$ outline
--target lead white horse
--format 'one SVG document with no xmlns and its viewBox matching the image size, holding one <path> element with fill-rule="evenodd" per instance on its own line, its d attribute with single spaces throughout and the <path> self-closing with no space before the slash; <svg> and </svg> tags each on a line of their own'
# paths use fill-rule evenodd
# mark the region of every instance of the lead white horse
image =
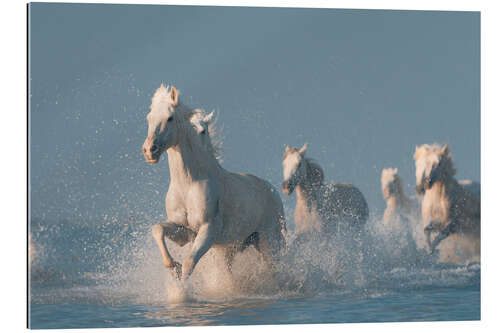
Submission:
<svg viewBox="0 0 500 333">
<path fill-rule="evenodd" d="M 425 144 L 416 148 L 414 156 L 416 167 L 416 190 L 419 195 L 423 195 L 421 208 L 422 220 L 429 252 L 433 253 L 441 242 L 452 235 L 462 236 L 468 239 L 467 245 L 479 252 L 480 238 L 480 199 L 456 180 L 454 176 L 456 172 L 448 145 L 442 146 L 436 144 L 430 145 Z"/>
<path fill-rule="evenodd" d="M 267 182 L 253 175 L 230 173 L 220 166 L 217 159 L 217 148 L 212 141 L 214 130 L 212 119 L 213 113 L 207 114 L 202 109 L 192 109 L 179 102 L 179 94 L 175 87 L 166 87 L 162 84 L 155 92 L 147 119 L 149 127 L 147 137 L 142 147 L 146 162 L 153 164 L 158 162 L 163 153 L 167 152 L 171 178 L 166 200 L 167 222 L 157 224 L 152 229 L 153 236 L 160 250 L 164 265 L 174 270 L 178 278 L 184 281 L 190 276 L 201 257 L 212 247 L 223 249 L 229 269 L 235 252 L 253 244 L 264 256 L 267 262 L 272 262 L 279 253 L 284 244 L 284 214 L 281 199 L 277 191 Z M 172 258 L 166 246 L 165 236 L 180 246 L 192 242 L 191 250 L 181 265 Z"/>
</svg>

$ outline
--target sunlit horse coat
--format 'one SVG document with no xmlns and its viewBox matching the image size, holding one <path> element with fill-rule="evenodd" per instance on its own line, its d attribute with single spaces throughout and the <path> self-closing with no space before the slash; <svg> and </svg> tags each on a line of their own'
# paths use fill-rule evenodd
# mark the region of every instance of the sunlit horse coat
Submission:
<svg viewBox="0 0 500 333">
<path fill-rule="evenodd" d="M 143 152 L 147 163 L 157 163 L 162 153 L 167 152 L 170 171 L 170 184 L 166 198 L 166 207 L 168 222 L 158 224 L 153 227 L 153 235 L 161 252 L 164 265 L 174 270 L 181 279 L 185 280 L 192 272 L 198 261 L 210 248 L 215 247 L 223 250 L 229 266 L 236 251 L 252 243 L 270 262 L 276 257 L 284 245 L 284 237 L 282 231 L 284 227 L 283 208 L 279 194 L 269 183 L 253 175 L 232 173 L 221 167 L 216 158 L 216 147 L 212 144 L 211 136 L 213 129 L 211 125 L 212 116 L 199 109 L 195 110 L 189 108 L 179 102 L 177 90 L 173 86 L 169 88 L 162 85 L 155 93 L 152 100 L 151 111 L 147 116 L 149 126 L 148 134 L 143 146 Z M 191 251 L 181 265 L 172 258 L 165 243 L 165 236 L 181 246 L 191 242 Z"/>
<path fill-rule="evenodd" d="M 432 145 L 425 144 L 416 148 L 414 156 L 416 167 L 416 189 L 418 194 L 423 195 L 421 208 L 422 223 L 430 253 L 434 252 L 439 243 L 452 234 L 459 234 L 474 237 L 479 245 L 480 237 L 480 199 L 460 184 L 454 177 L 456 173 L 448 145 L 442 147 L 436 144 Z"/>
</svg>

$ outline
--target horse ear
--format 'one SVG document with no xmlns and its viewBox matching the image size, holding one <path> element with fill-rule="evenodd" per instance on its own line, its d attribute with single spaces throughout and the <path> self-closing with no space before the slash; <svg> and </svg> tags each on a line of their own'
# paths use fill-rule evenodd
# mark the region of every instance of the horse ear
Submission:
<svg viewBox="0 0 500 333">
<path fill-rule="evenodd" d="M 420 154 L 419 153 L 420 148 L 419 146 L 415 146 L 415 151 L 413 156 L 414 160 L 417 160 L 418 159 Z"/>
<path fill-rule="evenodd" d="M 307 143 L 306 143 L 301 147 L 303 148 L 300 148 L 299 152 L 300 154 L 304 154 L 307 149 Z"/>
<path fill-rule="evenodd" d="M 398 172 L 398 168 L 394 168 L 394 174 L 397 174 Z"/>
<path fill-rule="evenodd" d="M 291 147 L 287 145 L 286 144 L 285 151 L 286 152 L 290 151 Z"/>
<path fill-rule="evenodd" d="M 449 152 L 449 144 L 446 144 L 441 150 L 441 154 L 443 155 L 447 155 Z"/>
<path fill-rule="evenodd" d="M 177 89 L 172 85 L 172 86 L 169 93 L 172 100 L 174 106 L 177 106 L 178 104 L 178 97 L 179 93 Z"/>
<path fill-rule="evenodd" d="M 211 113 L 205 116 L 204 115 L 203 122 L 207 123 L 207 124 L 211 122 L 214 115 L 214 111 L 211 112 Z"/>
</svg>

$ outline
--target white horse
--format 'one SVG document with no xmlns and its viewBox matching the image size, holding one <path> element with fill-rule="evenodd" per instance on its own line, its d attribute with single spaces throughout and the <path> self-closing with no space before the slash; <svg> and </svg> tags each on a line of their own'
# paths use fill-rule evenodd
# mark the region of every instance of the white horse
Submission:
<svg viewBox="0 0 500 333">
<path fill-rule="evenodd" d="M 382 194 L 386 202 L 386 208 L 383 217 L 383 224 L 388 228 L 394 221 L 402 219 L 408 221 L 412 220 L 419 215 L 419 206 L 418 199 L 406 196 L 403 187 L 403 183 L 398 174 L 398 168 L 386 168 L 382 170 L 381 177 L 381 184 Z"/>
<path fill-rule="evenodd" d="M 324 184 L 324 173 L 322 168 L 311 159 L 304 157 L 308 145 L 304 145 L 301 149 L 292 148 L 287 146 L 283 158 L 283 168 L 284 180 L 282 184 L 283 193 L 290 195 L 297 188 L 297 200 L 294 217 L 297 233 L 314 232 L 325 235 L 339 231 L 358 230 L 365 224 L 369 214 L 368 206 L 364 197 L 358 189 L 350 184 Z"/>
<path fill-rule="evenodd" d="M 480 241 L 480 199 L 462 186 L 454 177 L 456 173 L 448 144 L 443 147 L 437 144 L 429 145 L 425 144 L 415 149 L 414 159 L 416 164 L 416 190 L 419 195 L 423 195 L 421 208 L 422 220 L 429 252 L 433 253 L 441 241 L 454 234 L 464 236 L 479 245 Z"/>
<path fill-rule="evenodd" d="M 420 205 L 418 197 L 409 197 L 405 194 L 402 181 L 398 174 L 398 168 L 384 168 L 381 174 L 381 186 L 382 194 L 386 202 L 386 208 L 383 215 L 382 224 L 385 231 L 402 233 L 402 240 L 407 239 L 407 241 L 410 236 L 417 247 L 423 249 L 425 246 L 423 231 L 419 228 L 420 220 Z"/>
<path fill-rule="evenodd" d="M 155 92 L 147 119 L 149 127 L 147 137 L 142 148 L 147 163 L 158 163 L 161 154 L 167 151 L 170 171 L 170 184 L 166 198 L 166 209 L 168 222 L 157 224 L 151 230 L 161 252 L 164 265 L 173 269 L 177 276 L 184 281 L 189 277 L 201 257 L 212 247 L 223 249 L 229 269 L 235 252 L 253 243 L 269 262 L 276 257 L 284 244 L 284 237 L 282 233 L 284 226 L 284 215 L 281 199 L 277 191 L 267 182 L 252 175 L 231 173 L 222 168 L 216 158 L 217 150 L 212 141 L 213 131 L 212 114 L 207 114 L 201 109 L 192 109 L 180 103 L 178 91 L 173 87 L 166 87 L 162 84 Z M 192 242 L 191 250 L 181 265 L 172 258 L 166 246 L 165 236 L 180 246 Z"/>
</svg>

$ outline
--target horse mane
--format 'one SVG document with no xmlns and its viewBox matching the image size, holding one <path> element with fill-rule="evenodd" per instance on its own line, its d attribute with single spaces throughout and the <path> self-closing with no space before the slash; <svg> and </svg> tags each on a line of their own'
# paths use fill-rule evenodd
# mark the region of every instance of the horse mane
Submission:
<svg viewBox="0 0 500 333">
<path fill-rule="evenodd" d="M 217 113 L 215 119 L 208 124 L 208 131 L 212 148 L 214 155 L 219 162 L 223 162 L 223 156 L 222 145 L 224 137 L 223 136 L 223 126 L 218 127 L 219 113 Z"/>
<path fill-rule="evenodd" d="M 426 158 L 431 155 L 439 155 L 443 168 L 450 176 L 454 176 L 456 174 L 456 170 L 454 166 L 454 161 L 452 156 L 447 146 L 443 146 L 437 143 L 433 143 L 432 145 L 424 144 L 417 148 L 414 157 L 415 159 Z"/>
<path fill-rule="evenodd" d="M 306 161 L 307 171 L 307 177 L 311 182 L 311 183 L 316 185 L 321 184 L 323 184 L 324 178 L 324 172 L 323 168 L 319 165 L 317 161 L 316 161 L 311 158 L 306 158 L 305 161 Z"/>
<path fill-rule="evenodd" d="M 165 86 L 162 82 L 160 87 L 156 90 L 152 98 L 152 101 L 150 106 L 150 110 L 153 110 L 153 107 L 158 104 L 167 102 L 170 100 L 169 91 L 168 92 L 169 86 Z"/>
<path fill-rule="evenodd" d="M 215 119 L 209 122 L 207 126 L 208 135 L 210 139 L 210 148 L 214 156 L 219 162 L 223 162 L 222 145 L 223 141 L 222 128 L 219 128 L 217 124 L 219 119 L 219 114 L 217 114 Z M 192 117 L 196 115 L 202 117 L 206 116 L 206 110 L 198 108 L 193 110 L 185 111 L 187 122 Z"/>
<path fill-rule="evenodd" d="M 443 164 L 446 168 L 447 172 L 452 176 L 455 176 L 456 172 L 456 170 L 454 166 L 454 163 L 453 158 L 449 152 L 448 153 L 442 156 L 442 161 L 444 161 L 444 164 Z"/>
</svg>

